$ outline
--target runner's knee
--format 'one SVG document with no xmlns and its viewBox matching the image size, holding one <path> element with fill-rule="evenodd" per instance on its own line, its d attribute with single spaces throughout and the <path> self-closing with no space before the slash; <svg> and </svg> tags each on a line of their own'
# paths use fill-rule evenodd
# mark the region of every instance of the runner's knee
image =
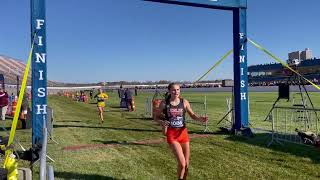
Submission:
<svg viewBox="0 0 320 180">
<path fill-rule="evenodd" d="M 185 169 L 187 166 L 186 167 L 186 162 L 184 161 L 179 161 L 178 165 L 181 169 Z"/>
</svg>

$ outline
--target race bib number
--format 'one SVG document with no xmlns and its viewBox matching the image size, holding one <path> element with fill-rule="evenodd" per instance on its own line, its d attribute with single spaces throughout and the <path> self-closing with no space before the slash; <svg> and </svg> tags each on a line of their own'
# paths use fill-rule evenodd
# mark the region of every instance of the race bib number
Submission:
<svg viewBox="0 0 320 180">
<path fill-rule="evenodd" d="M 176 128 L 180 128 L 184 126 L 183 119 L 183 117 L 177 117 L 173 119 L 171 119 L 170 124 L 171 127 Z"/>
</svg>

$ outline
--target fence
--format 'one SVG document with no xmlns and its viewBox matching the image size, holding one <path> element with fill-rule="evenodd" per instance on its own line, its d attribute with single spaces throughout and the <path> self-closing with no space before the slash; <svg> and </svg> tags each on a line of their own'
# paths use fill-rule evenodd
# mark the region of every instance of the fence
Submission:
<svg viewBox="0 0 320 180">
<path fill-rule="evenodd" d="M 207 103 L 206 96 L 204 96 L 204 100 L 203 102 L 199 101 L 191 101 L 189 102 L 191 107 L 194 112 L 195 113 L 200 116 L 207 116 Z M 147 98 L 145 102 L 145 117 L 151 118 L 153 117 L 153 113 L 152 98 Z M 192 124 L 203 126 L 203 131 L 205 132 L 209 130 L 208 125 L 208 121 L 206 122 L 201 122 L 192 120 L 188 114 L 186 114 L 186 121 Z"/>
<path fill-rule="evenodd" d="M 191 107 L 195 114 L 197 114 L 199 116 L 207 116 L 207 110 L 208 106 L 207 105 L 207 100 L 205 95 L 203 101 L 191 101 L 189 102 Z M 207 132 L 209 130 L 208 125 L 208 123 L 209 121 L 204 122 L 196 121 L 192 119 L 191 118 L 187 113 L 186 116 L 186 121 L 192 124 L 194 124 L 199 125 L 204 127 L 203 132 Z"/>
<path fill-rule="evenodd" d="M 318 116 L 320 109 L 315 109 L 299 107 L 287 107 L 275 106 L 272 111 L 271 117 L 272 121 L 272 138 L 268 145 L 269 147 L 273 142 L 277 142 L 281 144 L 281 142 L 287 142 L 301 144 L 306 144 L 305 140 L 302 135 L 298 136 L 299 132 L 311 134 L 318 136 L 319 132 L 319 125 L 318 127 L 319 120 Z"/>
<path fill-rule="evenodd" d="M 54 180 L 54 173 L 53 166 L 51 165 L 47 166 L 47 160 L 46 162 L 47 157 L 50 157 L 47 154 L 47 140 L 48 136 L 47 127 L 44 126 L 43 131 L 44 136 L 43 137 L 43 144 L 40 155 L 40 168 L 39 172 L 40 174 L 40 180 L 46 180 L 46 179 L 50 180 Z M 45 123 L 45 119 L 43 122 Z M 47 170 L 48 167 L 48 172 Z"/>
<path fill-rule="evenodd" d="M 145 117 L 150 118 L 154 117 L 153 116 L 152 107 L 152 98 L 150 98 L 148 97 L 145 102 Z"/>
<path fill-rule="evenodd" d="M 50 139 L 51 140 L 57 144 L 59 144 L 54 138 L 53 132 L 54 118 L 54 112 L 52 108 L 48 106 L 47 107 L 47 130 L 48 136 Z"/>
</svg>

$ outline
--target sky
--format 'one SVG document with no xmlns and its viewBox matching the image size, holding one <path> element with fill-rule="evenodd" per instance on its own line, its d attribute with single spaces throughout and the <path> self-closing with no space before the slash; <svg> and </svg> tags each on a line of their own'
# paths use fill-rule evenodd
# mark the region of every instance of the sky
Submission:
<svg viewBox="0 0 320 180">
<path fill-rule="evenodd" d="M 163 4 L 138 0 L 46 0 L 47 40 L 47 63 L 48 79 L 52 81 L 82 83 L 109 81 L 157 81 L 161 80 L 182 81 L 194 81 L 203 74 L 229 50 L 233 48 L 232 17 L 232 12 L 228 11 Z M 289 52 L 311 48 L 313 56 L 320 57 L 320 41 L 319 0 L 248 0 L 247 19 L 247 33 L 249 38 L 259 43 L 279 58 L 286 60 Z M 30 0 L 1 0 L 0 13 L 0 54 L 15 58 L 26 62 L 30 48 Z M 223 63 L 207 76 L 206 80 L 233 78 L 232 56 L 229 56 Z M 248 43 L 248 65 L 269 63 L 275 61 Z"/>
</svg>

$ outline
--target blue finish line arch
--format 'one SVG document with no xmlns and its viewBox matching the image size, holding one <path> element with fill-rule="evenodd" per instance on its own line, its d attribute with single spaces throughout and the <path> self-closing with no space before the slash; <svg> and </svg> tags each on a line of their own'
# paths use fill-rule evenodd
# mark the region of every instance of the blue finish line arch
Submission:
<svg viewBox="0 0 320 180">
<path fill-rule="evenodd" d="M 242 128 L 247 128 L 249 123 L 248 116 L 248 87 L 247 64 L 247 41 L 246 18 L 247 0 L 143 0 L 146 1 L 179 5 L 223 10 L 232 11 L 233 15 L 233 38 L 234 60 L 233 64 L 234 74 L 234 112 L 235 122 L 233 125 L 233 130 L 238 131 Z M 46 44 L 46 28 L 45 5 L 45 0 L 31 0 L 31 39 L 32 41 L 36 32 L 32 63 L 32 142 L 33 148 L 41 148 L 43 139 L 43 124 L 47 122 L 47 67 Z"/>
</svg>

